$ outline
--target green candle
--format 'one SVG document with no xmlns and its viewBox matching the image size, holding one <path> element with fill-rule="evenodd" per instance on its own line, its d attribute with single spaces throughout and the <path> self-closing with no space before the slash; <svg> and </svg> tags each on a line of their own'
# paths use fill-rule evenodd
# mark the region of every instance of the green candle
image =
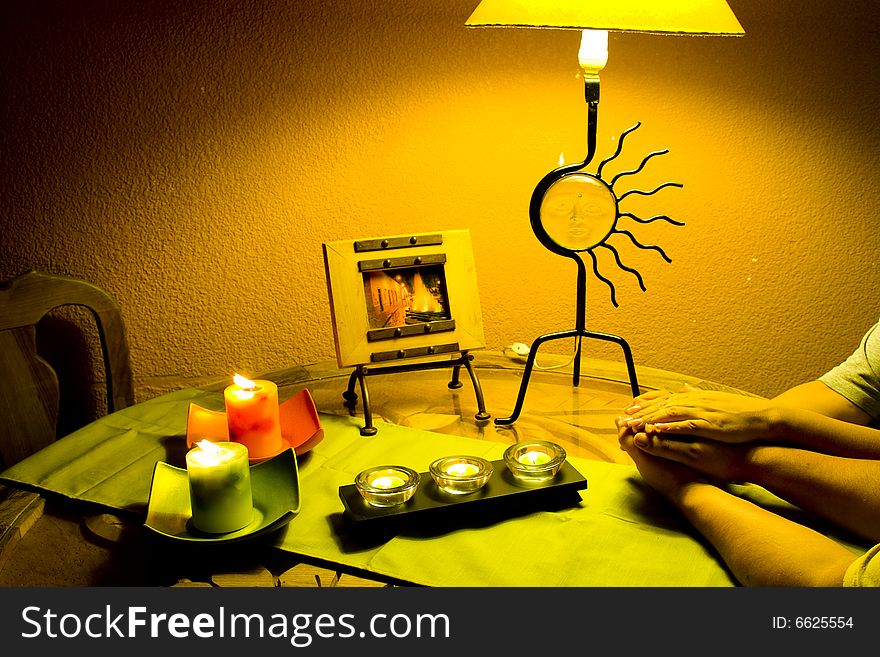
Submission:
<svg viewBox="0 0 880 657">
<path fill-rule="evenodd" d="M 243 444 L 235 442 L 224 442 L 214 443 L 202 439 L 186 455 L 193 525 L 195 529 L 208 533 L 227 533 L 243 528 L 252 521 L 253 512 L 248 450 Z"/>
</svg>

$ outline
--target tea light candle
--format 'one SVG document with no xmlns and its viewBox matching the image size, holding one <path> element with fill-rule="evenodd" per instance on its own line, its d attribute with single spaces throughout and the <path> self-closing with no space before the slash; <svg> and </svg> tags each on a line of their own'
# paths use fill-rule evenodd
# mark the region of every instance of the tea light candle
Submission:
<svg viewBox="0 0 880 657">
<path fill-rule="evenodd" d="M 560 445 L 546 441 L 537 440 L 519 442 L 507 448 L 504 454 L 504 462 L 511 473 L 518 481 L 526 483 L 540 483 L 552 478 L 556 475 L 566 460 L 566 452 Z"/>
<path fill-rule="evenodd" d="M 373 487 L 385 490 L 399 487 L 405 484 L 405 480 L 403 478 L 396 476 L 379 476 L 369 482 Z"/>
<path fill-rule="evenodd" d="M 252 522 L 253 510 L 248 451 L 244 445 L 234 442 L 213 443 L 203 439 L 185 455 L 189 484 L 193 527 L 205 533 L 226 533 L 240 529 Z"/>
<path fill-rule="evenodd" d="M 548 463 L 550 460 L 550 455 L 543 451 L 530 450 L 524 452 L 517 457 L 517 461 L 526 465 L 540 465 Z"/>
<path fill-rule="evenodd" d="M 462 477 L 471 476 L 480 471 L 479 467 L 471 463 L 453 463 L 446 466 L 444 469 L 445 474 L 452 476 Z"/>
<path fill-rule="evenodd" d="M 449 456 L 434 461 L 429 468 L 432 477 L 437 485 L 442 491 L 453 494 L 467 494 L 478 490 L 486 485 L 494 470 L 492 463 L 482 458 L 470 456 Z"/>
<path fill-rule="evenodd" d="M 270 381 L 264 380 L 253 381 L 236 374 L 233 383 L 224 389 L 224 397 L 230 440 L 241 443 L 247 447 L 251 459 L 261 459 L 274 456 L 280 452 L 282 447 L 280 416 L 277 385 Z"/>
<path fill-rule="evenodd" d="M 357 490 L 368 504 L 378 507 L 389 507 L 404 503 L 414 495 L 420 480 L 420 474 L 411 469 L 401 466 L 386 465 L 368 469 L 358 474 L 355 480 Z"/>
</svg>

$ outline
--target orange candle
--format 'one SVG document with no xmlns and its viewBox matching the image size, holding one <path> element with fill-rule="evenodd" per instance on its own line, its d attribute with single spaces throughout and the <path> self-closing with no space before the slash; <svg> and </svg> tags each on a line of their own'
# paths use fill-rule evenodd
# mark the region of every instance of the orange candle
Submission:
<svg viewBox="0 0 880 657">
<path fill-rule="evenodd" d="M 229 433 L 229 440 L 241 443 L 247 447 L 250 458 L 259 459 L 273 456 L 281 452 L 282 444 L 277 386 L 273 382 L 265 380 L 250 381 L 236 373 L 233 384 L 224 389 L 224 397 Z"/>
</svg>

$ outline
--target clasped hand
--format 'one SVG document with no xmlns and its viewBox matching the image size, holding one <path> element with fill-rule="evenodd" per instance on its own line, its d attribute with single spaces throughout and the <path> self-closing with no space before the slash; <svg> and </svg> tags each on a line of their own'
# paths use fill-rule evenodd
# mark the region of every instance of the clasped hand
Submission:
<svg viewBox="0 0 880 657">
<path fill-rule="evenodd" d="M 633 399 L 620 420 L 635 431 L 643 430 L 647 433 L 658 433 L 692 435 L 729 443 L 744 442 L 769 438 L 772 433 L 772 420 L 769 403 L 766 399 L 725 392 L 708 391 L 686 386 L 680 392 L 650 391 Z"/>
<path fill-rule="evenodd" d="M 618 436 L 621 448 L 628 453 L 648 483 L 666 494 L 670 493 L 670 487 L 675 480 L 680 484 L 687 479 L 679 468 L 686 466 L 694 478 L 704 478 L 720 483 L 735 483 L 748 481 L 749 457 L 754 447 L 750 441 L 770 435 L 771 427 L 767 400 L 729 393 L 700 390 L 687 387 L 680 392 L 652 391 L 636 397 L 617 420 Z"/>
</svg>

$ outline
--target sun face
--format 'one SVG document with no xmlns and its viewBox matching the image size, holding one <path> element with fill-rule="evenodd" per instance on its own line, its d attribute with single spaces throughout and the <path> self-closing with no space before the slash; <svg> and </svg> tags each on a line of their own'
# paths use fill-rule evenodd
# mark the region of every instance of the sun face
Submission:
<svg viewBox="0 0 880 657">
<path fill-rule="evenodd" d="M 549 237 L 557 244 L 564 248 L 574 251 L 582 251 L 593 248 L 603 242 L 614 229 L 618 212 L 617 201 L 611 189 L 602 181 L 588 174 L 572 173 L 561 178 L 552 184 L 545 194 L 541 206 L 542 223 Z"/>
<path fill-rule="evenodd" d="M 646 290 L 642 276 L 637 270 L 624 264 L 617 249 L 609 240 L 622 235 L 636 248 L 656 251 L 667 263 L 672 261 L 660 246 L 640 243 L 631 231 L 618 226 L 619 220 L 625 218 L 641 224 L 664 221 L 676 226 L 684 226 L 682 222 L 661 214 L 644 219 L 631 212 L 621 211 L 620 207 L 627 197 L 634 195 L 650 196 L 667 187 L 683 187 L 680 183 L 666 182 L 651 190 L 632 189 L 619 194 L 614 188 L 619 179 L 639 173 L 652 158 L 665 154 L 668 150 L 655 151 L 647 155 L 636 169 L 619 173 L 607 182 L 602 178 L 603 168 L 621 154 L 626 136 L 642 125 L 638 123 L 621 134 L 616 152 L 601 162 L 595 175 L 580 170 L 588 164 L 563 166 L 548 174 L 538 186 L 532 207 L 532 226 L 538 237 L 551 251 L 570 256 L 584 252 L 590 254 L 594 275 L 609 286 L 612 304 L 618 308 L 614 284 L 599 272 L 595 249 L 602 248 L 611 252 L 619 268 L 635 276 L 642 291 Z"/>
</svg>

